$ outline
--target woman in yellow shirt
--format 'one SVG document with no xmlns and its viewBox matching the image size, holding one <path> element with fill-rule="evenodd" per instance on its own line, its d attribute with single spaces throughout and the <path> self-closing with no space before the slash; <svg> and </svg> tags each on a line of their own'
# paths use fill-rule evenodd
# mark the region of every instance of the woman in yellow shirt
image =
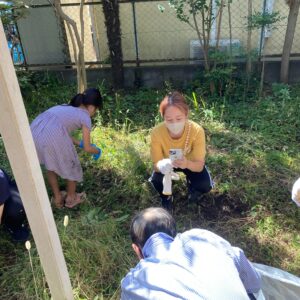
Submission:
<svg viewBox="0 0 300 300">
<path fill-rule="evenodd" d="M 160 104 L 159 110 L 164 121 L 155 127 L 151 133 L 151 156 L 154 166 L 154 170 L 149 180 L 160 195 L 163 208 L 171 209 L 173 199 L 173 195 L 163 195 L 163 176 L 172 170 L 182 172 L 186 175 L 188 190 L 188 199 L 189 203 L 196 203 L 201 195 L 210 191 L 213 185 L 211 178 L 208 171 L 205 166 L 205 157 L 206 153 L 205 134 L 203 128 L 196 123 L 188 119 L 189 108 L 183 95 L 179 92 L 175 91 L 164 98 Z"/>
</svg>

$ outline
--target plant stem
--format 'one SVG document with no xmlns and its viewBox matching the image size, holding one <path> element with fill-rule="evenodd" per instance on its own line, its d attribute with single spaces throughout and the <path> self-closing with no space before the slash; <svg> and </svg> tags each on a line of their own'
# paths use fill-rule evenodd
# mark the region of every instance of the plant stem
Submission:
<svg viewBox="0 0 300 300">
<path fill-rule="evenodd" d="M 38 294 L 37 288 L 37 284 L 34 272 L 32 260 L 30 250 L 28 250 L 30 263 L 33 276 L 35 289 L 36 299 L 39 299 Z"/>
</svg>

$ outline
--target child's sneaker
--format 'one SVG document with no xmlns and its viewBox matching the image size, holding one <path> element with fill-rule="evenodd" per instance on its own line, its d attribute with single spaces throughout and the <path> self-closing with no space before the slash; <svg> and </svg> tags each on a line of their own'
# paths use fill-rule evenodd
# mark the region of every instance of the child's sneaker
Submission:
<svg viewBox="0 0 300 300">
<path fill-rule="evenodd" d="M 12 240 L 16 242 L 24 242 L 28 239 L 30 232 L 28 228 L 25 224 L 20 225 L 22 226 L 11 226 L 5 225 L 5 228 L 11 236 Z"/>
</svg>

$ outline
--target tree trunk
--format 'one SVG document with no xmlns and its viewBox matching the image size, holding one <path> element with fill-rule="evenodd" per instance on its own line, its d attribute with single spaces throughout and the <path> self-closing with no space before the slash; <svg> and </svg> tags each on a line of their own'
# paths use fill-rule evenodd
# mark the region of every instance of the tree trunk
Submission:
<svg viewBox="0 0 300 300">
<path fill-rule="evenodd" d="M 80 38 L 76 22 L 63 12 L 61 5 L 60 0 L 53 0 L 53 2 L 51 2 L 54 6 L 57 12 L 66 23 L 70 34 L 73 47 L 75 63 L 76 63 L 77 73 L 77 89 L 78 93 L 82 93 L 87 87 L 86 74 L 83 43 Z M 83 22 L 83 18 L 81 18 L 81 27 L 83 28 L 84 24 Z M 81 11 L 83 8 L 83 4 L 84 0 L 81 0 Z M 78 49 L 78 56 L 77 54 L 77 50 L 74 46 L 75 41 L 76 41 L 76 45 Z"/>
<path fill-rule="evenodd" d="M 78 55 L 80 56 L 79 60 L 80 64 L 80 68 L 81 74 L 80 79 L 81 77 L 80 88 L 81 92 L 85 90 L 87 87 L 87 80 L 85 68 L 84 48 L 84 18 L 83 13 L 84 1 L 86 0 L 81 0 L 80 5 L 80 21 L 81 37 L 80 39 L 81 41 L 79 49 L 80 49 Z"/>
<path fill-rule="evenodd" d="M 220 7 L 218 13 L 218 24 L 217 29 L 216 46 L 216 50 L 220 49 L 219 48 L 219 44 L 221 33 L 221 28 L 223 12 L 224 4 L 224 0 L 221 0 L 220 5 Z"/>
<path fill-rule="evenodd" d="M 229 95 L 231 94 L 232 83 L 233 69 L 233 57 L 232 40 L 232 22 L 231 5 L 231 0 L 228 0 L 227 4 L 228 14 L 228 18 L 229 34 L 230 50 L 229 48 L 230 58 L 229 65 L 231 69 L 229 81 L 228 88 L 226 92 L 228 96 Z"/>
<path fill-rule="evenodd" d="M 263 91 L 264 83 L 265 67 L 265 52 L 266 46 L 268 39 L 266 39 L 264 43 L 264 46 L 262 50 L 262 60 L 261 58 L 262 64 L 261 75 L 259 91 L 259 95 L 261 98 Z"/>
<path fill-rule="evenodd" d="M 204 62 L 205 70 L 209 71 L 209 64 L 208 57 L 206 49 L 206 43 L 205 32 L 203 28 L 203 34 L 202 32 L 203 40 L 201 37 L 200 31 L 196 17 L 196 14 L 194 10 L 193 11 L 193 16 L 194 24 L 199 41 L 200 45 L 200 47 L 202 47 L 204 58 Z"/>
<path fill-rule="evenodd" d="M 112 71 L 113 85 L 115 89 L 123 88 L 124 83 L 123 60 L 122 48 L 121 43 L 121 32 L 119 14 L 119 5 L 118 0 L 103 0 L 103 10 L 105 18 L 105 23 L 107 34 L 108 43 L 110 54 L 111 63 Z"/>
<path fill-rule="evenodd" d="M 57 17 L 58 21 L 58 25 L 61 31 L 59 38 L 63 47 L 64 59 L 64 63 L 67 64 L 71 64 L 71 58 L 70 47 L 68 46 L 67 31 L 64 21 L 56 9 L 54 9 L 56 17 Z M 52 2 L 51 4 L 53 5 Z M 67 22 L 66 24 L 68 24 Z"/>
<path fill-rule="evenodd" d="M 248 17 L 247 36 L 246 55 L 246 78 L 247 82 L 245 87 L 244 90 L 243 98 L 245 101 L 246 97 L 246 96 L 249 90 L 250 85 L 250 81 L 252 70 L 252 63 L 251 50 L 252 32 L 252 28 L 250 28 L 249 23 L 249 19 L 252 15 L 253 8 L 252 5 L 252 0 L 248 0 Z"/>
<path fill-rule="evenodd" d="M 215 16 L 216 20 L 215 18 L 216 22 L 218 20 L 217 28 L 217 32 L 216 41 L 215 51 L 218 51 L 219 49 L 219 45 L 221 33 L 221 29 L 222 19 L 223 14 L 224 0 L 221 0 L 219 10 L 217 15 L 219 17 Z M 214 61 L 214 65 L 213 68 L 215 69 L 217 66 L 217 61 L 215 57 Z"/>
<path fill-rule="evenodd" d="M 294 0 L 288 2 L 290 7 L 289 12 L 288 21 L 285 38 L 283 49 L 281 64 L 280 81 L 284 83 L 288 83 L 289 67 L 289 60 L 293 42 L 295 32 L 296 24 L 298 16 L 300 4 L 300 0 Z"/>
<path fill-rule="evenodd" d="M 209 52 L 211 36 L 211 31 L 213 19 L 213 0 L 210 0 L 209 3 L 207 10 L 207 22 L 205 22 L 204 25 L 205 27 L 205 23 L 207 23 L 206 31 L 207 33 L 207 48 L 206 50 L 209 61 L 210 61 L 209 56 Z M 215 82 L 212 80 L 210 80 L 210 89 L 211 95 L 214 95 L 215 93 Z M 209 71 L 211 71 L 211 67 L 209 64 Z"/>
<path fill-rule="evenodd" d="M 215 51 L 218 51 L 219 49 L 219 45 L 221 34 L 221 28 L 223 12 L 224 4 L 224 0 L 221 0 L 219 10 L 217 16 L 215 16 L 215 20 L 217 21 L 218 20 L 217 30 L 216 43 Z M 222 84 L 222 83 L 220 80 L 218 83 L 218 87 L 220 96 L 221 96 Z M 213 70 L 217 68 L 217 60 L 215 57 L 214 62 Z M 215 91 L 215 85 L 211 86 L 210 85 L 211 92 L 214 93 Z"/>
</svg>

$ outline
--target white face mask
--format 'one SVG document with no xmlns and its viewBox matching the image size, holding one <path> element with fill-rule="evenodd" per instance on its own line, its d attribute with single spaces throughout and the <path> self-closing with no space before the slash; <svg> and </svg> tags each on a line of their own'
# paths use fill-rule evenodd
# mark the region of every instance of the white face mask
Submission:
<svg viewBox="0 0 300 300">
<path fill-rule="evenodd" d="M 181 121 L 179 122 L 171 123 L 165 122 L 166 126 L 171 133 L 175 135 L 177 135 L 183 132 L 185 124 L 185 121 Z"/>
</svg>

